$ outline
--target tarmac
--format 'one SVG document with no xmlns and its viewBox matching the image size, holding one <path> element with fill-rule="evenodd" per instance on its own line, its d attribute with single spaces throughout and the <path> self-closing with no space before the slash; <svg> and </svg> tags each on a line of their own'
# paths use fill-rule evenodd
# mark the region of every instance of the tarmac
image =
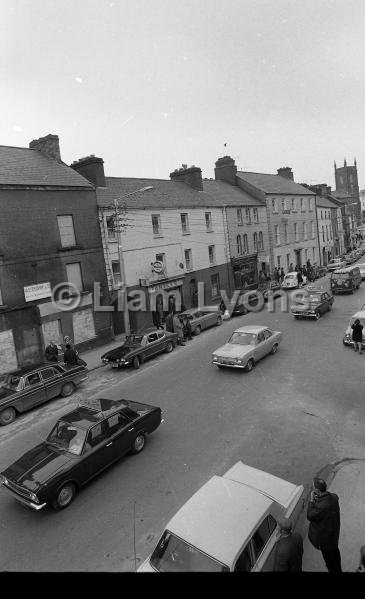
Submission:
<svg viewBox="0 0 365 599">
<path fill-rule="evenodd" d="M 339 546 L 343 572 L 355 572 L 359 564 L 361 546 L 365 545 L 365 460 L 345 460 L 334 466 L 327 477 L 320 475 L 327 480 L 328 490 L 339 495 L 341 525 Z M 305 535 L 304 544 L 303 564 L 302 568 L 304 572 L 327 572 L 321 552 L 313 547 L 307 537 L 308 522 L 303 531 Z"/>
<path fill-rule="evenodd" d="M 105 366 L 101 360 L 101 356 L 107 352 L 119 346 L 124 342 L 125 338 L 125 334 L 115 336 L 114 340 L 108 343 L 94 349 L 88 350 L 80 353 L 81 358 L 86 361 L 88 370 L 91 371 L 101 367 Z"/>
</svg>

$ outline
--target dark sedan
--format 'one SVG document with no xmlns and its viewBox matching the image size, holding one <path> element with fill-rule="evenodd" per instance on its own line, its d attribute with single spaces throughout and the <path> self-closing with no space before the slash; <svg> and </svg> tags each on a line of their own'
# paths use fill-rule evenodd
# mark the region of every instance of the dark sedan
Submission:
<svg viewBox="0 0 365 599">
<path fill-rule="evenodd" d="M 150 328 L 141 333 L 127 336 L 125 342 L 120 346 L 102 355 L 101 360 L 106 364 L 111 364 L 115 369 L 129 365 L 133 365 L 137 370 L 144 361 L 154 356 L 163 352 L 170 353 L 176 345 L 178 337 L 176 333 L 172 333 L 160 329 Z"/>
<path fill-rule="evenodd" d="M 87 368 L 80 365 L 69 367 L 56 363 L 45 363 L 35 366 L 25 367 L 6 375 L 0 386 L 0 424 L 5 425 L 9 424 L 15 419 L 17 415 L 60 395 L 64 397 L 70 396 L 78 385 L 87 379 Z"/>
<path fill-rule="evenodd" d="M 63 509 L 70 505 L 80 487 L 129 451 L 140 453 L 145 445 L 146 435 L 151 433 L 161 424 L 161 408 L 127 400 L 93 399 L 61 417 L 55 425 L 45 441 L 26 453 L 0 474 L 0 483 L 21 503 L 38 511 L 50 504 L 56 509 Z"/>
</svg>

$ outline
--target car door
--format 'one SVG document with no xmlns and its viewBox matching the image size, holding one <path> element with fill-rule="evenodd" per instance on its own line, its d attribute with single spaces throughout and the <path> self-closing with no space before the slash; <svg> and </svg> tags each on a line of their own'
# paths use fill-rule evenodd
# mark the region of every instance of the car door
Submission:
<svg viewBox="0 0 365 599">
<path fill-rule="evenodd" d="M 113 461 L 118 459 L 128 452 L 132 446 L 135 436 L 134 434 L 135 428 L 131 420 L 123 412 L 119 412 L 106 419 L 107 433 L 108 438 L 111 443 L 111 453 L 113 457 Z"/>
<path fill-rule="evenodd" d="M 157 336 L 159 344 L 158 351 L 160 353 L 165 350 L 168 340 L 167 336 L 165 332 L 165 331 L 160 330 L 162 331 L 157 331 Z"/>
<path fill-rule="evenodd" d="M 202 314 L 202 318 L 204 322 L 205 328 L 207 328 L 211 326 L 215 326 L 217 323 L 218 312 L 213 312 L 206 310 L 204 310 L 200 313 Z"/>
<path fill-rule="evenodd" d="M 144 355 L 144 356 L 149 358 L 155 355 L 159 352 L 159 345 L 160 345 L 158 337 L 157 332 L 154 332 L 147 335 L 147 344 L 145 348 Z"/>
<path fill-rule="evenodd" d="M 33 407 L 46 401 L 46 393 L 44 384 L 40 376 L 39 372 L 36 372 L 24 377 L 24 387 L 22 393 L 22 400 L 23 408 L 27 410 Z"/>
<path fill-rule="evenodd" d="M 86 437 L 79 468 L 78 469 L 78 477 L 81 483 L 83 483 L 90 479 L 114 461 L 115 457 L 115 451 L 113 445 L 113 441 L 108 436 L 108 430 L 105 419 L 90 428 Z"/>
<path fill-rule="evenodd" d="M 266 355 L 271 352 L 273 346 L 275 341 L 275 339 L 272 332 L 268 329 L 267 329 L 263 332 L 264 338 L 264 347 L 265 351 L 264 355 Z"/>
<path fill-rule="evenodd" d="M 278 529 L 275 518 L 269 513 L 260 524 L 239 554 L 233 566 L 232 570 L 236 572 L 248 572 L 273 571 L 275 554 L 274 548 L 278 537 Z"/>
<path fill-rule="evenodd" d="M 48 400 L 58 396 L 61 392 L 63 380 L 61 373 L 54 367 L 50 366 L 40 370 L 41 377 L 44 384 L 46 395 L 46 399 Z"/>
<path fill-rule="evenodd" d="M 258 360 L 262 358 L 266 353 L 267 342 L 265 342 L 265 339 L 263 331 L 262 331 L 258 333 L 257 338 L 257 344 L 255 348 L 255 359 Z"/>
<path fill-rule="evenodd" d="M 192 314 L 193 318 L 192 325 L 194 327 L 193 330 L 194 332 L 198 326 L 199 326 L 201 330 L 204 330 L 205 326 L 204 317 L 203 319 L 202 311 L 199 310 Z"/>
</svg>

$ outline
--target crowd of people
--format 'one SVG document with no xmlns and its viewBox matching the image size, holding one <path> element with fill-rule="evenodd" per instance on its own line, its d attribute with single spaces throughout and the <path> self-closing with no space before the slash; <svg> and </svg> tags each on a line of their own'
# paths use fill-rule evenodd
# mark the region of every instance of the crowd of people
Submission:
<svg viewBox="0 0 365 599">
<path fill-rule="evenodd" d="M 78 352 L 73 343 L 70 337 L 66 336 L 65 335 L 64 342 L 61 346 L 56 344 L 54 340 L 51 340 L 45 349 L 45 356 L 47 361 L 52 362 L 59 362 L 62 358 L 65 366 L 87 365 L 85 361 L 79 356 Z"/>
<path fill-rule="evenodd" d="M 260 270 L 259 275 L 259 287 L 270 281 L 275 281 L 280 284 L 282 284 L 286 274 L 292 272 L 298 272 L 298 281 L 300 284 L 305 280 L 312 282 L 316 279 L 316 270 L 317 266 L 312 264 L 308 258 L 306 264 L 293 266 L 293 263 L 290 263 L 287 273 L 285 271 L 283 267 L 275 267 L 271 275 L 268 271 Z"/>
</svg>

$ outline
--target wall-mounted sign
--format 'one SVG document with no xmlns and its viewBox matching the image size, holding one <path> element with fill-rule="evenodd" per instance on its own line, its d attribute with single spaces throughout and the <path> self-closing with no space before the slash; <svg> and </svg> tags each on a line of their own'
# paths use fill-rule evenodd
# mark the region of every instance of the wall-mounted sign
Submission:
<svg viewBox="0 0 365 599">
<path fill-rule="evenodd" d="M 45 283 L 42 283 L 34 285 L 24 287 L 24 291 L 25 301 L 27 302 L 52 296 L 50 281 Z"/>
<path fill-rule="evenodd" d="M 152 263 L 152 268 L 153 272 L 158 273 L 156 274 L 160 274 L 162 273 L 164 269 L 164 265 L 163 262 L 160 261 L 156 261 Z"/>
<path fill-rule="evenodd" d="M 158 291 L 165 289 L 170 289 L 179 287 L 183 285 L 183 279 L 176 279 L 174 280 L 165 282 L 150 286 L 148 289 L 149 293 L 155 292 Z"/>
</svg>

